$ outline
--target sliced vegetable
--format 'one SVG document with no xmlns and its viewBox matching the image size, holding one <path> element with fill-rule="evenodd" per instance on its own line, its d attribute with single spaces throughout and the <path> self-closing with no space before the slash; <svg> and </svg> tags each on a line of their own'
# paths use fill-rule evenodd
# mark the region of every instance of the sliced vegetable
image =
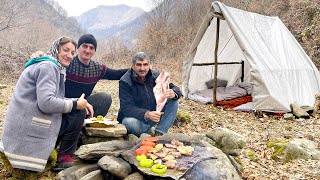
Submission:
<svg viewBox="0 0 320 180">
<path fill-rule="evenodd" d="M 142 154 L 143 155 L 138 155 L 136 156 L 136 160 L 140 162 L 141 160 L 146 159 L 147 159 L 146 155 Z"/>
<path fill-rule="evenodd" d="M 101 115 L 99 115 L 93 120 L 98 121 L 104 121 L 104 117 Z"/>
<path fill-rule="evenodd" d="M 162 174 L 166 172 L 167 168 L 167 166 L 159 164 L 154 164 L 156 165 L 153 165 L 151 169 L 152 171 L 153 172 L 158 174 Z"/>
<path fill-rule="evenodd" d="M 139 164 L 141 167 L 145 167 L 149 168 L 152 167 L 153 163 L 153 160 L 151 159 L 142 159 Z"/>
<path fill-rule="evenodd" d="M 149 137 L 147 138 L 143 141 L 147 141 L 156 143 L 159 139 L 154 137 Z"/>
<path fill-rule="evenodd" d="M 139 148 L 135 150 L 134 153 L 136 156 L 144 154 L 145 155 L 149 152 L 145 149 L 144 149 Z"/>
<path fill-rule="evenodd" d="M 139 147 L 141 148 L 139 149 L 145 149 L 149 152 L 152 148 L 153 150 L 153 147 L 144 145 L 143 145 Z"/>
<path fill-rule="evenodd" d="M 154 147 L 156 144 L 153 142 L 147 141 L 143 141 L 141 145 L 144 146 L 149 146 Z"/>
</svg>

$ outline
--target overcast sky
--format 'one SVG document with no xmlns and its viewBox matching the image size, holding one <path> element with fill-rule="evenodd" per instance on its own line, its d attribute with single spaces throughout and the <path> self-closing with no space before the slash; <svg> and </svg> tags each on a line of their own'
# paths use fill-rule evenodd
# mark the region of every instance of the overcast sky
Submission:
<svg viewBox="0 0 320 180">
<path fill-rule="evenodd" d="M 110 6 L 116 5 L 123 4 L 134 7 L 139 7 L 146 11 L 150 11 L 152 8 L 152 1 L 148 0 L 54 0 L 57 1 L 67 12 L 69 17 L 70 16 L 78 16 L 83 13 L 90 9 L 92 9 L 100 5 L 112 5 Z"/>
</svg>

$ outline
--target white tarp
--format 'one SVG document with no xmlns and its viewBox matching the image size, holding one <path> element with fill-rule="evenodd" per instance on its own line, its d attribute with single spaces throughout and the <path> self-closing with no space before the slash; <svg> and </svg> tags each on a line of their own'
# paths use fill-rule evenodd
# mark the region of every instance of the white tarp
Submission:
<svg viewBox="0 0 320 180">
<path fill-rule="evenodd" d="M 205 82 L 214 78 L 214 65 L 202 66 L 193 66 L 193 63 L 214 63 L 214 55 L 217 18 L 212 15 L 216 12 L 221 13 L 225 20 L 220 20 L 220 29 L 218 57 L 218 62 L 240 62 L 243 60 L 245 65 L 244 72 L 244 81 L 252 84 L 253 88 L 252 96 L 253 98 L 253 106 L 257 110 L 276 112 L 286 112 L 290 111 L 290 104 L 295 103 L 302 105 L 314 106 L 315 96 L 320 90 L 319 72 L 313 63 L 293 36 L 278 17 L 271 17 L 249 12 L 226 6 L 219 2 L 214 2 L 207 14 L 190 48 L 184 63 L 183 84 L 183 93 L 185 97 L 198 90 L 206 89 Z M 228 86 L 240 82 L 241 70 L 241 65 L 238 64 L 218 65 L 218 78 L 228 80 Z"/>
</svg>

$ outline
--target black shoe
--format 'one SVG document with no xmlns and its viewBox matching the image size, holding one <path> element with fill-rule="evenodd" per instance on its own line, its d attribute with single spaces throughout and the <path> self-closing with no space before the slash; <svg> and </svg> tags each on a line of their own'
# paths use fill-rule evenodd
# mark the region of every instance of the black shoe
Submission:
<svg viewBox="0 0 320 180">
<path fill-rule="evenodd" d="M 58 162 L 57 161 L 56 166 L 53 167 L 53 170 L 56 171 L 61 171 L 68 168 L 73 166 L 74 164 L 74 162 L 60 162 L 62 163 Z"/>
</svg>

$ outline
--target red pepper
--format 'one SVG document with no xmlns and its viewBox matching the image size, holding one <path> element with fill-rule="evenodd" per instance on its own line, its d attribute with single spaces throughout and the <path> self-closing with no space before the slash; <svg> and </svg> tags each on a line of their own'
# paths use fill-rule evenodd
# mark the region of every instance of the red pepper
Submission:
<svg viewBox="0 0 320 180">
<path fill-rule="evenodd" d="M 149 137 L 144 140 L 147 141 L 155 143 L 160 139 L 153 137 Z"/>
<path fill-rule="evenodd" d="M 156 144 L 153 142 L 147 141 L 143 141 L 142 144 L 142 146 L 149 146 L 154 147 Z"/>
<path fill-rule="evenodd" d="M 139 148 L 135 150 L 134 153 L 136 156 L 144 154 L 145 155 L 147 155 L 148 151 L 145 149 Z"/>
<path fill-rule="evenodd" d="M 144 149 L 148 151 L 148 152 L 154 147 L 143 145 L 139 147 L 141 148 L 139 149 Z"/>
</svg>

